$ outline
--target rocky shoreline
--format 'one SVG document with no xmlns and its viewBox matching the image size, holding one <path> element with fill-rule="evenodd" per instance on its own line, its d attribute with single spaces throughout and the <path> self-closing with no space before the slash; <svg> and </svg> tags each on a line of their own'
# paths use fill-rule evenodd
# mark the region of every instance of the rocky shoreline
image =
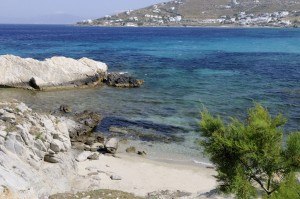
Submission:
<svg viewBox="0 0 300 199">
<path fill-rule="evenodd" d="M 0 74 L 0 87 L 11 88 L 19 88 L 31 90 L 45 91 L 50 90 L 66 89 L 90 87 L 96 86 L 105 83 L 110 86 L 119 87 L 139 87 L 144 84 L 144 80 L 138 80 L 126 74 L 114 73 L 108 73 L 108 68 L 105 63 L 86 58 L 82 58 L 78 60 L 64 57 L 54 57 L 41 61 L 29 58 L 23 58 L 12 55 L 2 55 L 0 58 L 0 65 L 1 69 Z"/>
<path fill-rule="evenodd" d="M 215 185 L 215 181 L 212 176 L 214 171 L 206 168 L 204 173 L 200 168 L 183 168 L 173 165 L 165 165 L 149 162 L 142 157 L 147 153 L 143 151 L 139 151 L 133 146 L 128 147 L 125 151 L 116 153 L 118 148 L 119 142 L 118 138 L 113 137 L 109 138 L 94 132 L 95 128 L 102 119 L 100 115 L 96 113 L 85 111 L 81 113 L 73 113 L 70 107 L 63 105 L 50 114 L 37 113 L 21 102 L 0 103 L 0 198 L 12 199 L 15 198 L 33 199 L 38 198 L 47 198 L 51 195 L 58 193 L 76 193 L 81 191 L 85 191 L 101 189 L 115 189 L 133 193 L 139 196 L 144 196 L 151 192 L 160 190 L 166 185 L 165 189 L 178 190 L 188 191 L 192 192 L 195 189 L 205 192 L 213 189 Z M 166 181 L 178 177 L 173 172 L 182 172 L 181 182 L 174 180 L 174 184 L 162 181 L 160 185 L 155 181 L 161 181 L 161 177 L 162 173 L 168 173 Z M 202 187 L 194 186 L 193 189 L 184 181 L 199 180 L 204 177 L 203 183 L 210 182 L 207 186 Z M 141 178 L 149 178 L 148 175 L 154 176 L 151 182 L 157 186 L 140 183 Z M 140 185 L 144 186 L 134 192 L 134 189 Z M 199 176 L 195 176 L 195 171 L 197 171 Z M 129 186 L 128 181 L 134 183 Z M 128 157 L 123 155 L 128 153 Z M 170 195 L 174 194 L 171 190 Z M 129 177 L 126 175 L 132 173 Z"/>
<path fill-rule="evenodd" d="M 199 195 L 198 192 L 205 193 L 213 189 L 216 184 L 213 178 L 214 170 L 206 168 L 192 168 L 172 164 L 156 163 L 146 160 L 147 152 L 138 149 L 133 145 L 128 146 L 120 141 L 132 136 L 142 140 L 149 140 L 169 143 L 174 141 L 181 142 L 182 138 L 171 135 L 150 135 L 130 127 L 129 125 L 152 127 L 154 124 L 144 121 L 135 121 L 131 122 L 116 118 L 103 118 L 99 113 L 88 111 L 78 113 L 65 103 L 50 113 L 39 113 L 34 111 L 22 102 L 14 101 L 0 103 L 0 199 L 26 199 L 45 198 L 58 193 L 75 193 L 103 189 L 113 189 L 132 193 L 138 197 L 149 197 L 162 195 L 175 196 L 180 189 L 178 198 L 183 194 L 192 198 Z M 25 59 L 10 55 L 0 56 L 0 65 L 2 69 L 0 86 L 26 89 L 38 91 L 45 91 L 55 89 L 78 88 L 105 84 L 109 86 L 124 88 L 133 88 L 142 86 L 145 81 L 136 79 L 126 74 L 114 73 L 108 73 L 106 64 L 85 58 L 78 60 L 62 57 L 55 57 L 41 61 L 30 59 Z M 107 128 L 109 135 L 101 133 L 98 128 L 102 122 L 106 124 L 101 128 Z M 176 127 L 162 125 L 158 127 L 170 131 Z M 111 119 L 116 122 L 107 126 Z M 201 179 L 199 188 L 196 182 Z M 189 186 L 190 181 L 195 186 Z M 179 177 L 173 173 L 179 173 Z M 123 145 L 120 150 L 119 144 Z M 163 181 L 161 176 L 165 176 Z M 205 196 L 201 194 L 201 199 Z"/>
</svg>

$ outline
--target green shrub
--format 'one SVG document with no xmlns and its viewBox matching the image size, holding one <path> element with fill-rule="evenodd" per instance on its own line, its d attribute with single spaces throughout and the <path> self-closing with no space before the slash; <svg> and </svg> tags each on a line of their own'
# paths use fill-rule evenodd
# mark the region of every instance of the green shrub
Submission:
<svg viewBox="0 0 300 199">
<path fill-rule="evenodd" d="M 285 188 L 284 184 L 290 179 L 291 174 L 300 169 L 300 132 L 290 133 L 286 143 L 286 147 L 283 147 L 283 131 L 282 126 L 286 123 L 286 119 L 280 114 L 273 118 L 271 116 L 265 108 L 256 103 L 255 107 L 249 110 L 247 121 L 244 123 L 235 118 L 231 118 L 231 122 L 225 125 L 220 117 L 214 117 L 207 111 L 202 112 L 200 124 L 202 133 L 204 140 L 200 144 L 204 147 L 204 151 L 215 165 L 218 173 L 216 177 L 219 184 L 220 190 L 226 193 L 235 193 L 237 198 L 247 199 L 257 196 L 258 191 L 262 191 L 266 196 L 277 195 L 275 193 L 283 192 Z"/>
</svg>

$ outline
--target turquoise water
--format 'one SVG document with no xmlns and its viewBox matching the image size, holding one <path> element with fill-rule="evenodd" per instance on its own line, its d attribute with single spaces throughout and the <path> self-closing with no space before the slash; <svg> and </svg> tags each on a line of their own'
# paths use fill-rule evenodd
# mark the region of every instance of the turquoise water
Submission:
<svg viewBox="0 0 300 199">
<path fill-rule="evenodd" d="M 300 29 L 238 29 L 216 28 L 117 28 L 27 25 L 0 25 L 0 54 L 13 54 L 21 56 L 42 59 L 57 55 L 77 58 L 86 57 L 108 63 L 110 71 L 127 72 L 146 81 L 145 85 L 138 89 L 117 89 L 104 86 L 96 88 L 53 92 L 44 92 L 40 93 L 7 89 L 1 89 L 0 98 L 9 100 L 14 98 L 24 101 L 34 108 L 41 110 L 50 110 L 58 107 L 63 103 L 69 104 L 76 110 L 88 109 L 98 111 L 103 114 L 107 121 L 116 125 L 120 122 L 133 122 L 139 129 L 159 134 L 173 134 L 186 139 L 183 151 L 190 153 L 187 149 L 193 149 L 197 147 L 192 141 L 199 136 L 198 129 L 199 112 L 205 107 L 213 113 L 223 116 L 229 115 L 244 118 L 246 109 L 252 106 L 254 102 L 259 102 L 266 106 L 273 114 L 281 112 L 290 119 L 285 127 L 285 131 L 294 131 L 300 128 Z"/>
</svg>

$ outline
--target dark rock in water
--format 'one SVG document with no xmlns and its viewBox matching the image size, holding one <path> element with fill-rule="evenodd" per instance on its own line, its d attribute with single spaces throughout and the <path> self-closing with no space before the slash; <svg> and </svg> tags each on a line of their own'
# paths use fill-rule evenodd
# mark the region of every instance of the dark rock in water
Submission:
<svg viewBox="0 0 300 199">
<path fill-rule="evenodd" d="M 78 124 L 77 126 L 72 129 L 70 129 L 70 139 L 71 137 L 72 141 L 76 141 L 73 139 L 77 138 L 80 139 L 81 136 L 86 137 L 91 137 L 91 133 L 97 125 L 98 125 L 102 118 L 101 117 L 98 113 L 94 112 L 84 111 L 84 112 L 77 114 L 75 114 L 73 118 Z M 97 137 L 94 138 L 99 142 Z"/>
<path fill-rule="evenodd" d="M 70 106 L 68 105 L 64 105 L 64 104 L 60 106 L 60 111 L 65 113 L 69 113 L 73 111 L 72 110 Z"/>
<path fill-rule="evenodd" d="M 108 84 L 106 85 L 117 87 L 139 87 L 144 84 L 144 80 L 138 80 L 126 74 L 114 73 L 109 73 L 105 82 Z"/>
<path fill-rule="evenodd" d="M 137 154 L 141 156 L 147 155 L 146 154 L 146 152 L 144 151 L 138 151 Z"/>
<path fill-rule="evenodd" d="M 126 150 L 127 153 L 136 153 L 136 148 L 132 146 L 130 148 L 129 146 Z"/>
<path fill-rule="evenodd" d="M 167 143 L 176 142 L 183 142 L 185 137 L 181 136 L 177 136 L 173 134 L 177 133 L 183 134 L 188 131 L 183 128 L 174 126 L 156 123 L 149 121 L 137 120 L 133 121 L 122 118 L 114 117 L 105 117 L 101 122 L 95 131 L 109 134 L 116 133 L 115 136 L 120 136 L 126 138 L 134 138 L 139 139 L 143 141 L 154 141 Z"/>
<path fill-rule="evenodd" d="M 37 82 L 36 78 L 32 77 L 29 81 L 29 86 L 30 86 L 35 89 L 38 90 L 40 89 L 40 87 Z"/>
<path fill-rule="evenodd" d="M 104 146 L 107 152 L 114 154 L 116 153 L 118 146 L 118 139 L 116 138 L 110 138 L 105 144 Z"/>
</svg>

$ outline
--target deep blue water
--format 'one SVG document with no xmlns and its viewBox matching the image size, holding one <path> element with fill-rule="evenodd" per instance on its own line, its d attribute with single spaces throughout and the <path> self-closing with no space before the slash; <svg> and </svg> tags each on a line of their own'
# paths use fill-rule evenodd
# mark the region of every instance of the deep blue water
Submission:
<svg viewBox="0 0 300 199">
<path fill-rule="evenodd" d="M 25 25 L 0 25 L 0 54 L 12 54 L 24 57 L 30 57 L 42 60 L 54 56 L 65 56 L 75 58 L 86 57 L 108 63 L 110 71 L 126 71 L 137 77 L 145 80 L 145 85 L 138 89 L 118 89 L 106 87 L 79 90 L 37 93 L 33 92 L 1 89 L 0 98 L 5 99 L 17 98 L 29 104 L 34 108 L 50 109 L 58 106 L 63 103 L 71 104 L 77 110 L 92 109 L 101 112 L 106 116 L 120 118 L 131 121 L 142 121 L 146 124 L 161 126 L 180 127 L 180 134 L 185 128 L 185 136 L 194 135 L 198 128 L 199 112 L 205 107 L 215 114 L 236 116 L 244 118 L 246 109 L 252 106 L 254 102 L 259 102 L 268 107 L 272 114 L 281 112 L 290 119 L 285 127 L 285 131 L 300 129 L 300 29 L 243 29 L 221 28 L 119 28 Z M 160 134 L 160 128 L 152 128 Z"/>
</svg>

